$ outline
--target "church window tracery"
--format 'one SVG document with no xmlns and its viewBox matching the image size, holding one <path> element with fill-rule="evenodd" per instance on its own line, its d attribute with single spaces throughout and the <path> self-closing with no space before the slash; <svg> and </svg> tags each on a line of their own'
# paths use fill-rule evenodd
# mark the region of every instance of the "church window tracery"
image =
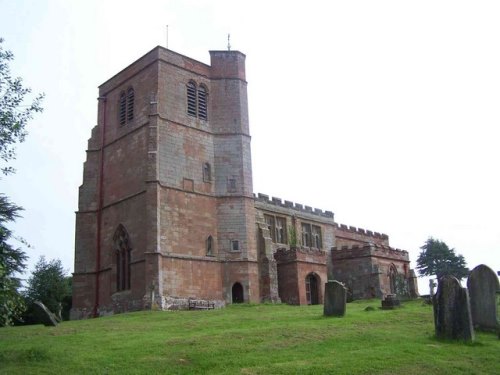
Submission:
<svg viewBox="0 0 500 375">
<path fill-rule="evenodd" d="M 115 249 L 116 263 L 116 290 L 121 291 L 130 289 L 130 263 L 131 249 L 129 236 L 124 226 L 120 224 L 114 234 L 113 239 Z"/>
</svg>

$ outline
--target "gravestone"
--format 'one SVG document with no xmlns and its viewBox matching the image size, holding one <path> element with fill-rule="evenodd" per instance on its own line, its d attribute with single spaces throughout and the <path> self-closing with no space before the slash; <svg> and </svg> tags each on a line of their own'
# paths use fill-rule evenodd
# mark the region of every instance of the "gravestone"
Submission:
<svg viewBox="0 0 500 375">
<path fill-rule="evenodd" d="M 444 276 L 438 280 L 438 287 L 437 292 L 433 298 L 434 317 L 436 337 L 440 338 L 469 341 L 474 341 L 474 332 L 471 315 L 469 297 L 467 289 L 462 287 L 457 279 L 452 276 Z"/>
<path fill-rule="evenodd" d="M 400 307 L 400 301 L 395 294 L 389 294 L 387 295 L 386 295 L 385 299 L 381 301 L 382 307 L 383 310 L 393 309 L 397 307 Z"/>
<path fill-rule="evenodd" d="M 42 302 L 38 301 L 34 301 L 34 307 L 35 313 L 36 315 L 45 326 L 57 326 L 58 322 L 55 316 Z"/>
<path fill-rule="evenodd" d="M 467 287 L 469 293 L 473 326 L 483 330 L 494 331 L 498 330 L 497 311 L 497 298 L 496 294 L 500 291 L 500 285 L 497 276 L 494 271 L 484 264 L 481 264 L 474 268 L 471 272 L 467 281 Z"/>
<path fill-rule="evenodd" d="M 324 316 L 344 316 L 346 311 L 346 306 L 347 290 L 343 284 L 335 280 L 331 280 L 325 283 L 324 304 Z"/>
</svg>

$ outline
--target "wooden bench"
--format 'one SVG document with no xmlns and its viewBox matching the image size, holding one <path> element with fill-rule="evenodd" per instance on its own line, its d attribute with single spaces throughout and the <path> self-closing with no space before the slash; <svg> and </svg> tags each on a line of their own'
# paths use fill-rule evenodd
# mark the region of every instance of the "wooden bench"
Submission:
<svg viewBox="0 0 500 375">
<path fill-rule="evenodd" d="M 188 302 L 188 306 L 189 310 L 204 310 L 215 309 L 215 305 L 214 302 L 199 300 L 193 300 L 189 299 Z"/>
</svg>

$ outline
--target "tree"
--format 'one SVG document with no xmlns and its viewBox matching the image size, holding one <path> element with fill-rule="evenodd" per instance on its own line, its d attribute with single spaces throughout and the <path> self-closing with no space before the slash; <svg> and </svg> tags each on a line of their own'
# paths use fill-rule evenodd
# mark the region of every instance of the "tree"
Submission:
<svg viewBox="0 0 500 375">
<path fill-rule="evenodd" d="M 461 279 L 467 276 L 469 272 L 464 257 L 456 254 L 454 249 L 450 249 L 445 243 L 439 240 L 429 237 L 425 243 L 421 248 L 421 251 L 417 260 L 417 269 L 419 272 L 420 276 L 436 276 L 438 279 L 446 275 L 452 275 L 459 279 Z"/>
<path fill-rule="evenodd" d="M 22 239 L 16 238 L 10 230 L 4 225 L 8 222 L 14 221 L 19 216 L 18 212 L 22 209 L 9 201 L 5 195 L 0 194 L 0 326 L 12 325 L 14 320 L 19 318 L 24 310 L 25 306 L 22 296 L 18 291 L 21 284 L 20 279 L 16 277 L 16 274 L 22 273 L 25 268 L 26 254 L 19 248 L 14 247 L 8 242 L 15 239 L 23 243 L 25 243 Z"/>
<path fill-rule="evenodd" d="M 33 118 L 34 113 L 43 111 L 41 104 L 44 94 L 37 95 L 30 104 L 25 104 L 25 98 L 27 94 L 31 93 L 31 89 L 23 86 L 21 77 L 13 78 L 11 75 L 9 63 L 14 57 L 11 51 L 5 50 L 1 47 L 4 39 L 0 38 L 0 157 L 5 163 L 15 158 L 15 150 L 14 145 L 19 142 L 23 142 L 27 134 L 26 127 L 27 122 Z M 0 170 L 6 175 L 15 171 L 11 166 L 4 166 Z"/>
<path fill-rule="evenodd" d="M 46 261 L 44 256 L 41 256 L 38 261 L 32 274 L 28 281 L 25 293 L 26 298 L 31 311 L 31 304 L 37 300 L 43 302 L 47 308 L 57 315 L 63 310 L 69 312 L 68 297 L 71 297 L 71 278 L 66 276 L 66 272 L 63 267 L 61 261 L 57 259 Z"/>
<path fill-rule="evenodd" d="M 27 122 L 33 117 L 34 113 L 42 111 L 41 102 L 45 94 L 39 94 L 30 104 L 26 104 L 25 97 L 31 92 L 30 88 L 23 87 L 21 78 L 12 78 L 10 71 L 9 62 L 13 60 L 13 53 L 2 48 L 3 39 L 0 37 L 0 160 L 6 163 L 15 158 L 15 143 L 23 142 L 27 133 L 26 128 Z M 22 208 L 10 202 L 5 195 L 0 194 L 0 326 L 11 325 L 15 319 L 19 318 L 25 307 L 19 289 L 21 285 L 20 280 L 16 277 L 17 273 L 22 273 L 25 268 L 26 254 L 19 248 L 14 247 L 8 242 L 14 239 L 27 246 L 25 241 L 15 235 L 7 228 L 6 224 L 15 220 Z M 15 172 L 12 167 L 5 165 L 0 167 L 1 172 L 5 175 Z"/>
</svg>

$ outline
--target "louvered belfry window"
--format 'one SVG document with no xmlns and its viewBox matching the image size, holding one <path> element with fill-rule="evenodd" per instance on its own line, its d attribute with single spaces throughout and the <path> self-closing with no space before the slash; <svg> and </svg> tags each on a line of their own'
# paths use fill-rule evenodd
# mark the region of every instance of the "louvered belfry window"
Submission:
<svg viewBox="0 0 500 375">
<path fill-rule="evenodd" d="M 197 116 L 196 103 L 196 85 L 192 82 L 190 81 L 187 85 L 187 109 L 188 115 L 196 117 Z"/>
<path fill-rule="evenodd" d="M 207 121 L 208 117 L 207 109 L 208 107 L 208 92 L 207 88 L 203 85 L 198 86 L 194 81 L 189 81 L 186 86 L 187 92 L 187 111 L 188 115 Z"/>
<path fill-rule="evenodd" d="M 129 88 L 127 92 L 127 122 L 129 122 L 133 120 L 134 116 L 134 90 L 131 88 Z"/>
<path fill-rule="evenodd" d="M 120 125 L 125 125 L 126 121 L 126 97 L 125 93 L 122 92 L 120 96 L 119 103 L 119 121 Z"/>
<path fill-rule="evenodd" d="M 201 84 L 198 90 L 198 117 L 201 119 L 206 120 L 207 118 L 207 92 L 206 88 L 202 85 Z"/>
<path fill-rule="evenodd" d="M 134 92 L 133 88 L 129 88 L 126 92 L 121 92 L 119 100 L 119 111 L 118 109 L 119 124 L 123 126 L 124 125 L 133 121 L 134 117 Z"/>
</svg>

